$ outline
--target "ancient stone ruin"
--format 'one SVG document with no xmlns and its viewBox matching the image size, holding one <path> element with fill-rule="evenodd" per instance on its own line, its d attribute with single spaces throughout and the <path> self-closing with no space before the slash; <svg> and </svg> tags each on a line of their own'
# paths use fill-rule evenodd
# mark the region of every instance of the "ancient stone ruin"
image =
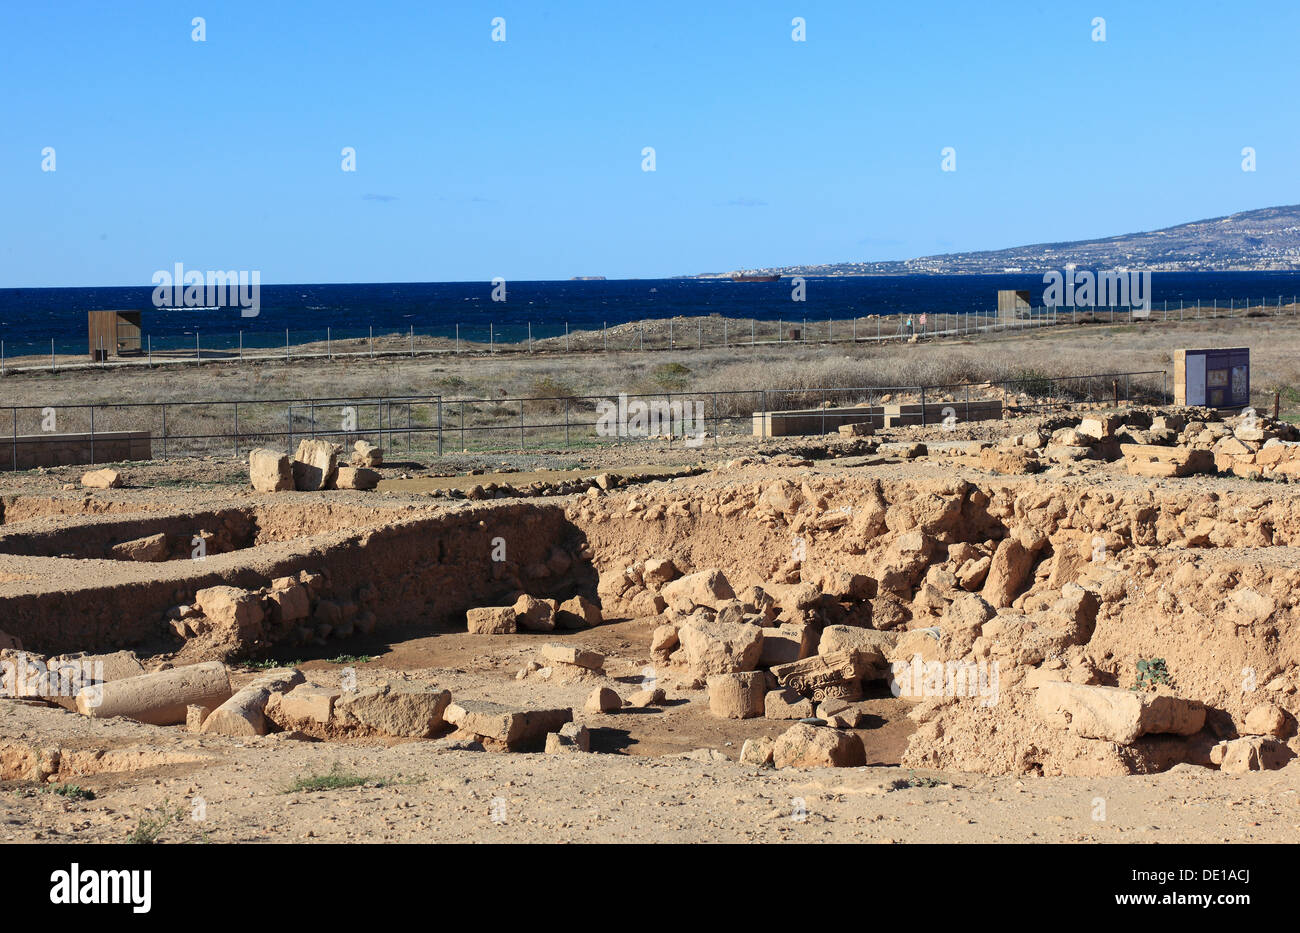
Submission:
<svg viewBox="0 0 1300 933">
<path fill-rule="evenodd" d="M 1259 458 L 1292 442 L 1271 424 L 1256 438 L 1162 415 L 1138 427 L 1103 418 L 955 452 L 967 473 L 903 478 L 816 469 L 795 458 L 733 460 L 670 482 L 622 485 L 613 477 L 549 498 L 440 502 L 262 497 L 197 509 L 83 508 L 76 499 L 21 497 L 6 501 L 0 584 L 7 696 L 207 735 L 241 736 L 286 731 L 327 742 L 382 737 L 442 741 L 448 748 L 592 754 L 602 727 L 636 711 L 671 716 L 673 703 L 694 701 L 716 720 L 774 720 L 775 730 L 738 743 L 737 760 L 756 767 L 852 766 L 867 763 L 871 731 L 890 718 L 908 723 L 902 766 L 993 774 L 1102 775 L 1158 772 L 1181 763 L 1232 771 L 1281 767 L 1294 756 L 1300 572 L 1289 554 L 1300 542 L 1300 512 L 1286 486 L 1154 487 L 1135 479 L 1099 487 L 1085 477 L 1027 475 L 1034 461 L 1122 458 L 1127 445 L 1202 452 L 1233 470 L 1245 454 L 1226 451 L 1230 436 Z M 500 639 L 535 638 L 514 678 L 531 700 L 454 694 L 434 682 L 387 679 L 353 685 L 287 668 L 236 674 L 243 662 L 401 632 L 412 625 L 465 634 L 489 654 Z M 255 486 L 317 490 L 339 486 L 339 467 L 332 444 L 305 441 L 292 461 L 255 450 L 249 462 Z M 619 677 L 606 653 L 584 646 L 582 635 L 612 624 L 637 624 L 643 640 L 617 663 L 646 674 Z M 9 740 L 8 773 L 51 767 L 38 750 Z M 548 702 L 550 691 L 578 685 L 586 703 Z M 899 449 L 896 462 L 923 461 L 926 453 Z"/>
</svg>

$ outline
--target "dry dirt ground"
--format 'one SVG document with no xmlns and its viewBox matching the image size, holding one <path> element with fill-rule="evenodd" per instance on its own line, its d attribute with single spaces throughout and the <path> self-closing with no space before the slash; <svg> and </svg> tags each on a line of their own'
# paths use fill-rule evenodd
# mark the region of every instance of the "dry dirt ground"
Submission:
<svg viewBox="0 0 1300 933">
<path fill-rule="evenodd" d="M 808 841 L 926 843 L 975 842 L 1293 842 L 1300 827 L 1300 781 L 1296 768 L 1231 776 L 1184 764 L 1160 775 L 1100 778 L 1018 778 L 944 773 L 924 774 L 883 767 L 773 771 L 727 762 L 616 754 L 558 755 L 439 751 L 430 742 L 360 746 L 299 742 L 272 735 L 243 743 L 176 735 L 176 754 L 211 756 L 206 762 L 163 765 L 78 781 L 97 795 L 94 800 L 74 800 L 7 781 L 0 796 L 0 839 L 11 842 L 126 842 L 146 822 L 164 819 L 163 842 L 677 842 Z M 370 778 L 363 786 L 313 792 L 289 790 L 297 778 L 334 772 Z M 49 730 L 49 722 L 8 713 L 4 730 Z"/>
<path fill-rule="evenodd" d="M 705 692 L 671 689 L 662 707 L 605 714 L 579 712 L 589 685 L 538 688 L 516 684 L 513 673 L 541 640 L 573 642 L 631 660 L 609 666 L 616 682 L 637 681 L 638 648 L 648 639 L 648 624 L 629 622 L 557 637 L 532 635 L 501 638 L 486 653 L 476 636 L 447 632 L 358 645 L 375 659 L 364 663 L 305 662 L 301 667 L 313 681 L 328 682 L 348 666 L 358 669 L 358 682 L 411 678 L 433 682 L 454 694 L 573 705 L 577 719 L 593 731 L 593 755 L 556 755 L 442 750 L 430 741 L 310 742 L 279 734 L 240 741 L 112 720 L 93 723 L 71 712 L 6 703 L 0 709 L 0 735 L 106 751 L 105 766 L 132 768 L 75 778 L 75 786 L 93 792 L 94 800 L 64 797 L 25 780 L 0 783 L 0 839 L 9 842 L 125 842 L 138 837 L 143 826 L 164 842 L 666 842 L 817 841 L 903 843 L 994 842 L 1290 842 L 1300 830 L 1300 767 L 1234 776 L 1186 764 L 1156 775 L 1099 778 L 998 776 L 900 768 L 896 761 L 910 729 L 902 702 L 888 696 L 870 703 L 881 723 L 860 731 L 868 748 L 867 767 L 772 771 L 735 762 L 743 738 L 778 734 L 790 724 L 765 720 L 723 721 L 709 715 Z M 365 782 L 326 790 L 293 790 L 296 781 L 317 776 L 337 776 Z M 727 761 L 684 757 L 695 749 L 716 749 Z M 130 762 L 112 764 L 114 750 Z"/>
<path fill-rule="evenodd" d="M 1300 830 L 1300 758 L 1279 770 L 1231 774 L 1185 762 L 1158 773 L 1042 777 L 1042 767 L 1021 773 L 904 766 L 908 743 L 918 728 L 912 705 L 877 687 L 867 697 L 863 727 L 853 731 L 866 750 L 866 767 L 771 770 L 737 762 L 745 739 L 780 735 L 791 723 L 768 719 L 724 720 L 709 714 L 708 692 L 679 670 L 659 668 L 666 699 L 654 707 L 601 714 L 582 710 L 592 682 L 565 684 L 515 676 L 550 641 L 604 652 L 609 685 L 625 695 L 645 685 L 656 617 L 616 615 L 605 625 L 577 632 L 480 636 L 444 623 L 404 624 L 325 645 L 276 646 L 273 660 L 297 665 L 312 682 L 329 685 L 354 672 L 359 688 L 384 681 L 435 684 L 455 697 L 573 708 L 576 721 L 591 729 L 592 755 L 453 750 L 436 741 L 364 739 L 320 742 L 286 732 L 240 740 L 118 720 L 92 720 L 49 706 L 0 699 L 0 746 L 87 752 L 79 773 L 52 784 L 14 778 L 0 783 L 0 840 L 118 842 L 148 837 L 170 842 L 726 841 L 957 842 L 1293 842 Z M 429 512 L 465 507 L 443 499 L 446 491 L 494 482 L 519 485 L 618 471 L 633 483 L 616 498 L 578 495 L 532 499 L 579 511 L 591 502 L 669 499 L 695 491 L 704 498 L 736 481 L 760 486 L 784 479 L 829 490 L 874 481 L 922 491 L 948 483 L 1004 481 L 964 461 L 904 459 L 863 450 L 854 441 L 795 439 L 760 442 L 738 438 L 701 450 L 648 442 L 601 452 L 546 451 L 388 466 L 378 491 L 257 495 L 247 488 L 244 462 L 218 458 L 126 465 L 128 488 L 93 492 L 76 488 L 80 467 L 0 476 L 5 533 L 56 531 L 64 519 L 278 503 L 328 504 L 340 514 Z M 1209 477 L 1157 481 L 1128 476 L 1122 462 L 1069 464 L 1015 480 L 1020 490 L 1061 482 L 1082 500 L 1156 494 L 1187 502 L 1251 495 L 1289 503 L 1288 486 Z M 1024 432 L 1039 419 L 962 426 L 953 436 L 933 427 L 896 430 L 883 439 L 986 439 Z M 749 537 L 710 530 L 694 547 L 760 563 L 770 557 Z M 22 559 L 0 555 L 0 598 L 26 574 Z M 100 581 L 129 583 L 138 565 L 98 561 Z M 140 648 L 148 667 L 170 656 L 165 643 Z M 296 782 L 322 777 L 327 789 L 294 789 Z M 1274 549 L 1287 570 L 1294 566 L 1290 547 Z M 253 679 L 254 669 L 235 666 L 237 684 Z M 1294 628 L 1283 628 L 1284 650 L 1294 652 Z M 760 458 L 747 466 L 723 465 L 741 455 Z"/>
</svg>

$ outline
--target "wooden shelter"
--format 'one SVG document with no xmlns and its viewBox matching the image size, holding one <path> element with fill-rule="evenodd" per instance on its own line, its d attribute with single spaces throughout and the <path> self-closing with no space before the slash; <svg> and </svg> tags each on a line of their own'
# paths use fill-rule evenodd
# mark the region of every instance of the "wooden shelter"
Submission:
<svg viewBox="0 0 1300 933">
<path fill-rule="evenodd" d="M 1174 401 L 1176 405 L 1205 406 L 1216 408 L 1242 409 L 1250 405 L 1250 349 L 1246 347 L 1203 349 L 1176 349 L 1174 353 Z"/>
<path fill-rule="evenodd" d="M 142 352 L 142 311 L 106 310 L 107 311 L 88 311 L 89 354 L 93 361 L 101 361 L 110 356 L 133 355 Z"/>
<path fill-rule="evenodd" d="M 1020 311 L 1032 311 L 1032 297 L 1029 290 L 998 290 L 998 319 L 1014 319 L 1020 317 Z"/>
</svg>

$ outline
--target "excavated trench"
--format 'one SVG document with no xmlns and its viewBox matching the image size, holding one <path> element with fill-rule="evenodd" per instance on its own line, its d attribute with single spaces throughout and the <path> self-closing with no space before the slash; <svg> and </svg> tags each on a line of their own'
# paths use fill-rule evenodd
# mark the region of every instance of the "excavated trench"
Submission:
<svg viewBox="0 0 1300 933">
<path fill-rule="evenodd" d="M 1188 482 L 1112 489 L 1029 479 L 884 481 L 851 475 L 746 473 L 743 468 L 613 493 L 534 502 L 368 508 L 296 497 L 271 504 L 200 511 L 24 519 L 0 533 L 0 629 L 45 653 L 141 646 L 173 651 L 183 646 L 175 615 L 201 589 L 223 584 L 268 594 L 273 579 L 311 579 L 313 615 L 281 624 L 272 609 L 248 649 L 434 624 L 461 627 L 470 607 L 509 605 L 520 592 L 561 601 L 579 593 L 601 602 L 606 619 L 633 618 L 685 626 L 689 615 L 666 610 L 657 584 L 640 573 L 648 561 L 669 561 L 682 575 L 716 568 L 740 596 L 749 587 L 765 588 L 777 606 L 775 625 L 869 628 L 884 633 L 888 661 L 968 665 L 994 672 L 995 691 L 966 696 L 943 681 L 937 691 L 918 688 L 900 697 L 916 726 L 902 759 L 904 765 L 992 773 L 1109 774 L 1161 771 L 1183 760 L 1207 765 L 1213 744 L 1245 734 L 1247 713 L 1263 701 L 1281 708 L 1294 747 L 1300 641 L 1295 593 L 1300 580 L 1300 498 L 1281 489 L 1226 491 Z M 1205 706 L 1205 725 L 1193 735 L 1149 734 L 1121 741 L 1089 735 L 1047 719 L 1035 705 L 1036 689 L 1047 681 L 1125 688 L 1137 686 L 1138 662 L 1162 661 L 1156 689 Z M 165 560 L 122 559 L 120 546 L 157 535 L 169 543 Z M 690 681 L 690 659 L 679 649 L 657 660 Z M 215 544 L 200 561 L 184 545 L 206 532 Z M 36 515 L 37 505 L 9 502 L 8 511 Z"/>
<path fill-rule="evenodd" d="M 463 620 L 467 608 L 488 603 L 524 586 L 512 566 L 533 573 L 533 586 L 545 575 L 544 589 L 569 594 L 596 589 L 591 566 L 572 560 L 557 574 L 553 551 L 581 552 L 580 533 L 565 521 L 562 507 L 515 503 L 445 510 L 412 506 L 378 509 L 327 503 L 300 502 L 196 512 L 29 521 L 0 537 L 0 625 L 26 647 L 48 653 L 159 645 L 175 635 L 170 625 L 176 608 L 193 602 L 197 591 L 222 584 L 256 591 L 275 579 L 307 574 L 324 578 L 313 586 L 337 606 L 344 619 L 367 613 L 385 627 Z M 169 542 L 166 560 L 127 559 L 113 549 L 154 536 Z M 509 561 L 493 560 L 494 539 L 509 540 Z M 210 543 L 200 555 L 191 552 L 191 543 L 200 536 Z M 276 633 L 267 633 L 266 644 L 282 640 Z"/>
</svg>

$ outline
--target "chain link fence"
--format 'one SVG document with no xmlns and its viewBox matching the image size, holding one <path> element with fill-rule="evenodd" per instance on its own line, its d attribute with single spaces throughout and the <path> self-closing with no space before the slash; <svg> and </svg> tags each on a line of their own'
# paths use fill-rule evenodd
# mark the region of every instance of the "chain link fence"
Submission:
<svg viewBox="0 0 1300 933">
<path fill-rule="evenodd" d="M 626 395 L 448 399 L 440 395 L 100 404 L 8 407 L 9 420 L 9 458 L 0 453 L 0 464 L 14 470 L 52 464 L 31 461 L 56 445 L 71 450 L 65 463 L 92 463 L 141 458 L 137 454 L 119 455 L 124 437 L 130 435 L 156 459 L 204 456 L 245 456 L 254 446 L 293 452 L 302 439 L 324 439 L 348 446 L 361 439 L 383 447 L 389 462 L 443 456 L 447 451 L 476 452 L 589 447 L 654 439 L 697 446 L 710 438 L 767 435 L 766 420 L 754 416 L 776 411 L 829 412 L 839 409 L 892 404 L 919 405 L 921 425 L 927 423 L 934 404 L 945 405 L 958 422 L 966 419 L 975 403 L 997 401 L 1012 412 L 1046 411 L 1081 402 L 1163 404 L 1169 400 L 1166 371 L 1059 376 L 1031 375 L 998 383 L 680 392 Z M 840 423 L 823 414 L 819 432 L 830 433 Z M 819 433 L 814 413 L 810 432 Z"/>
</svg>

